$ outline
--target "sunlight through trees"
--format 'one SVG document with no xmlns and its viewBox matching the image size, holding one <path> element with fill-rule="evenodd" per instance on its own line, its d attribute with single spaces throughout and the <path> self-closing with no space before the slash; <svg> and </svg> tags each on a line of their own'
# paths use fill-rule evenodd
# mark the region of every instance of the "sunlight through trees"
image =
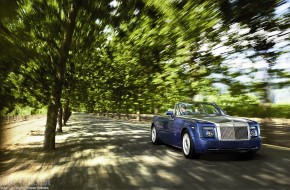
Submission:
<svg viewBox="0 0 290 190">
<path fill-rule="evenodd" d="M 280 89 L 289 86 L 290 78 L 290 67 L 280 67 L 281 57 L 289 63 L 289 17 L 289 2 L 282 0 L 239 0 L 235 1 L 225 0 L 214 1 L 206 0 L 139 0 L 127 1 L 117 0 L 89 1 L 57 0 L 21 1 L 1 1 L 0 8 L 0 95 L 1 101 L 0 105 L 1 115 L 9 114 L 16 106 L 38 108 L 48 106 L 44 148 L 53 151 L 55 144 L 55 132 L 60 109 L 71 109 L 75 111 L 129 113 L 159 113 L 172 106 L 176 101 L 191 100 L 197 95 L 221 97 L 223 89 L 217 88 L 217 84 L 222 84 L 226 90 L 226 95 L 234 99 L 224 98 L 224 105 L 232 108 L 244 101 L 254 105 L 272 102 L 271 93 L 274 89 Z"/>
</svg>

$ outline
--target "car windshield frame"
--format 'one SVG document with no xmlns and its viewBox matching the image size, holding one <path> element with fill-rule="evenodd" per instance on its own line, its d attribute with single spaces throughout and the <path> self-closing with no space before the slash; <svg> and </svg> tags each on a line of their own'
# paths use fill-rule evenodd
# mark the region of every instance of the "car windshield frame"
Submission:
<svg viewBox="0 0 290 190">
<path fill-rule="evenodd" d="M 177 115 L 214 115 L 218 116 L 225 115 L 227 114 L 218 106 L 216 104 L 204 102 L 194 102 L 192 103 L 178 103 L 177 106 Z"/>
</svg>

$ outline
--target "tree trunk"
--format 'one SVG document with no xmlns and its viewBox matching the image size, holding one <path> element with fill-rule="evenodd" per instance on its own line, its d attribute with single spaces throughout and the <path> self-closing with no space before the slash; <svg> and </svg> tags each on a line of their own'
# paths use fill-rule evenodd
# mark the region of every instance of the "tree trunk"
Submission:
<svg viewBox="0 0 290 190">
<path fill-rule="evenodd" d="M 122 100 L 120 92 L 119 92 L 118 96 L 117 109 L 117 118 L 120 119 L 121 119 L 121 110 L 122 112 L 121 108 Z"/>
<path fill-rule="evenodd" d="M 44 146 L 44 150 L 49 151 L 54 150 L 55 148 L 55 132 L 57 121 L 58 109 L 57 98 L 58 100 L 58 95 L 54 94 L 55 95 L 51 96 L 50 102 L 48 108 L 47 114 L 47 118 L 45 132 Z"/>
<path fill-rule="evenodd" d="M 159 112 L 159 105 L 157 108 L 157 105 L 154 109 L 154 115 L 157 115 Z"/>
<path fill-rule="evenodd" d="M 127 102 L 126 103 L 126 119 L 129 120 L 129 106 Z"/>
<path fill-rule="evenodd" d="M 72 39 L 73 34 L 76 23 L 76 19 L 79 8 L 79 5 L 76 3 L 71 6 L 66 22 L 66 26 L 64 35 L 62 43 L 58 53 L 58 60 L 55 64 L 56 68 L 56 70 L 53 87 L 52 90 L 53 92 L 49 103 L 47 115 L 46 127 L 45 131 L 44 148 L 45 151 L 50 151 L 55 149 L 55 131 L 57 122 L 58 110 L 60 106 L 60 101 L 64 80 L 64 76 L 66 67 L 66 63 L 68 58 L 68 53 L 71 45 Z"/>
<path fill-rule="evenodd" d="M 140 115 L 141 117 L 141 106 L 139 101 L 138 100 L 138 104 L 137 107 L 138 105 L 137 110 L 137 116 L 136 120 L 139 121 L 141 120 Z"/>
<path fill-rule="evenodd" d="M 62 123 L 63 119 L 62 120 L 63 116 L 63 110 L 61 102 L 60 105 L 58 112 L 58 125 L 57 132 L 63 133 L 61 132 L 63 132 L 62 129 L 63 121 Z"/>
<path fill-rule="evenodd" d="M 63 121 L 65 126 L 66 124 L 66 123 L 71 115 L 71 111 L 69 107 L 69 100 L 66 100 L 64 108 Z"/>
</svg>

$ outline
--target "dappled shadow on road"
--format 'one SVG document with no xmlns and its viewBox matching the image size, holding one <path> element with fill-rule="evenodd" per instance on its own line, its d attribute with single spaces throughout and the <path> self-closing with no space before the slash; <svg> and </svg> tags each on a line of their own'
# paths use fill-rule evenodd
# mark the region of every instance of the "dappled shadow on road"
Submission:
<svg viewBox="0 0 290 190">
<path fill-rule="evenodd" d="M 269 120 L 269 121 L 261 123 L 261 134 L 263 138 L 262 139 L 263 143 L 286 147 L 290 148 L 290 137 L 289 139 L 290 131 L 290 124 L 288 123 L 284 123 L 280 122 L 280 123 L 271 122 L 271 120 Z"/>
<path fill-rule="evenodd" d="M 26 144 L 20 144 L 17 148 L 1 152 L 0 166 L 1 178 L 12 181 L 14 185 L 21 185 L 23 178 L 28 178 L 32 185 L 44 179 L 49 189 L 152 189 L 156 188 L 169 189 L 231 189 L 235 188 L 244 189 L 262 189 L 285 188 L 290 187 L 289 176 L 290 159 L 284 156 L 290 152 L 271 149 L 271 154 L 262 149 L 256 157 L 250 160 L 243 159 L 237 154 L 207 154 L 202 156 L 200 160 L 189 160 L 184 158 L 180 150 L 164 145 L 155 146 L 150 143 L 150 123 L 137 123 L 126 121 L 120 121 L 83 114 L 74 114 L 68 124 L 63 129 L 65 133 L 57 134 L 56 152 L 45 153 L 41 152 L 41 140 Z M 33 132 L 30 137 L 41 137 L 43 133 Z"/>
<path fill-rule="evenodd" d="M 0 120 L 0 148 L 1 150 L 4 143 L 3 140 L 4 140 L 3 131 L 3 126 L 1 122 Z"/>
</svg>

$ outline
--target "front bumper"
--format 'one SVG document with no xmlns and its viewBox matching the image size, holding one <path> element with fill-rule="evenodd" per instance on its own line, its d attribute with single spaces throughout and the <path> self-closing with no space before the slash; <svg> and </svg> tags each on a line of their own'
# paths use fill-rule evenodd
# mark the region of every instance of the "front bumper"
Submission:
<svg viewBox="0 0 290 190">
<path fill-rule="evenodd" d="M 239 140 L 225 141 L 221 141 L 217 139 L 205 138 L 195 139 L 195 149 L 196 153 L 218 152 L 247 152 L 251 151 L 252 152 L 256 152 L 260 149 L 261 145 L 261 141 L 260 137 L 255 137 L 248 140 Z"/>
</svg>

